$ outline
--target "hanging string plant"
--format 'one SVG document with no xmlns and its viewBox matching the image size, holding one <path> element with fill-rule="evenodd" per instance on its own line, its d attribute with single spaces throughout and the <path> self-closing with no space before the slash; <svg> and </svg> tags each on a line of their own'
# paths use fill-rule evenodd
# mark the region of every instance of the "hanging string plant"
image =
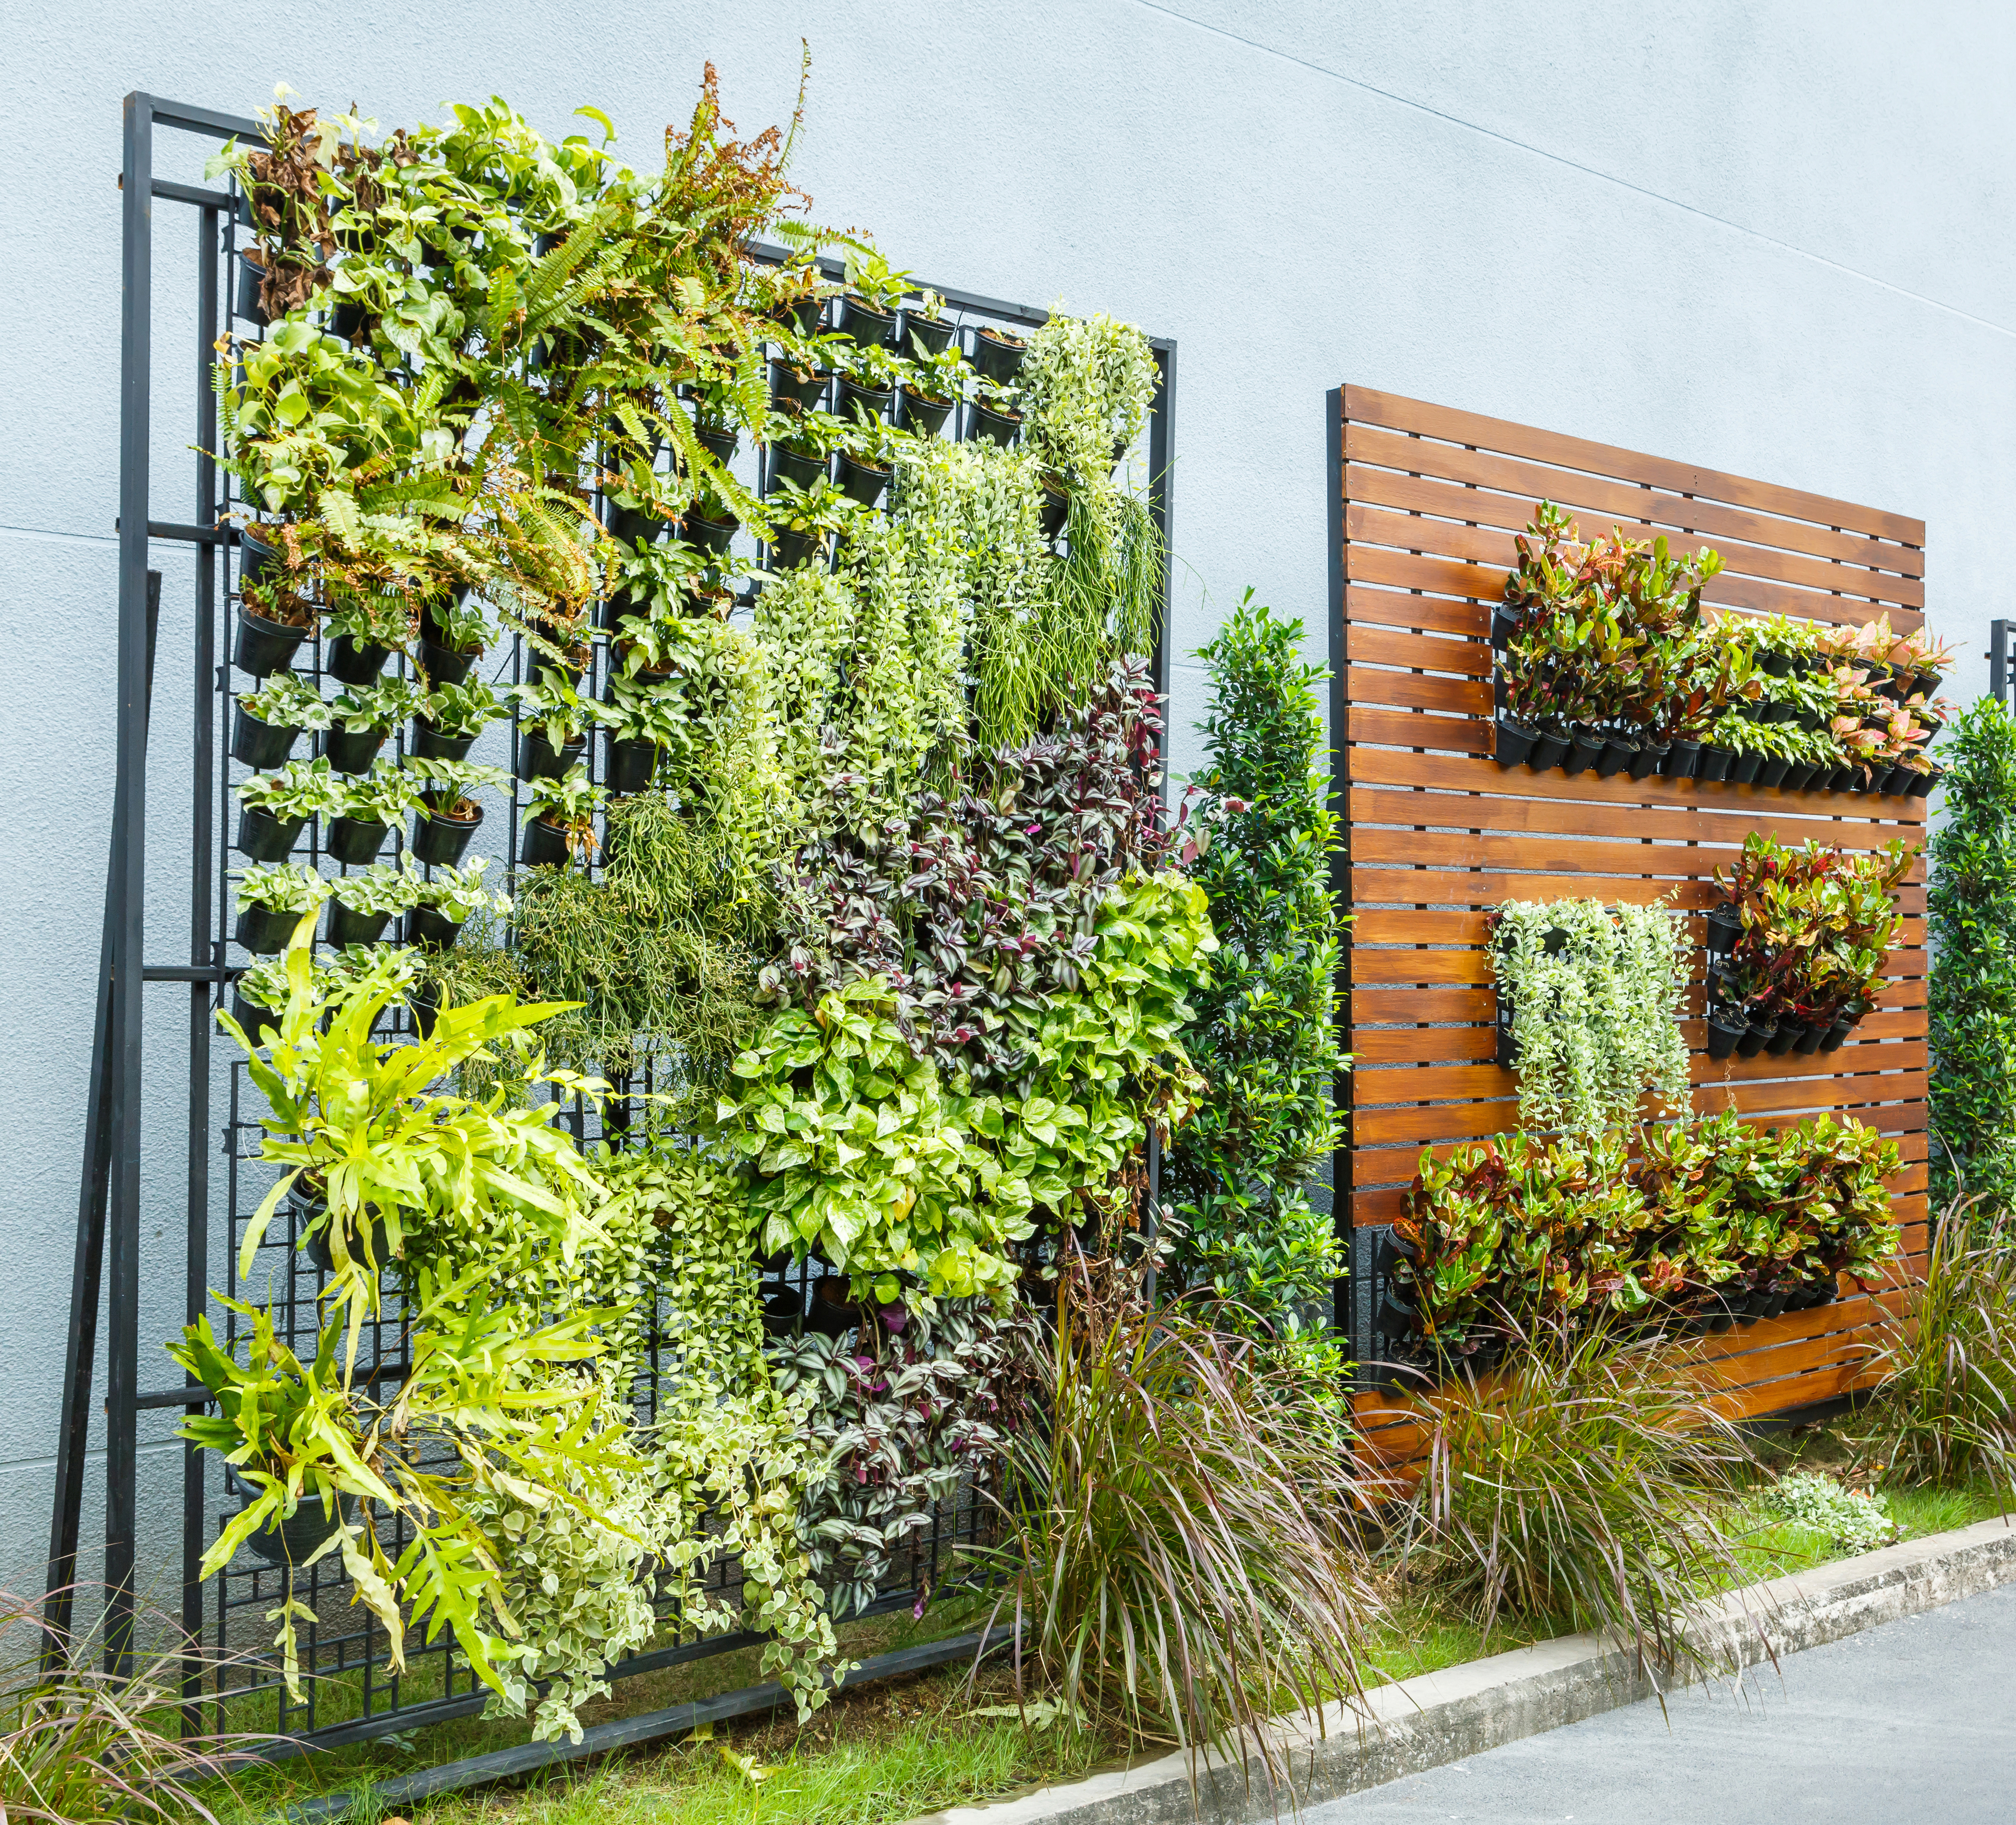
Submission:
<svg viewBox="0 0 2016 1825">
<path fill-rule="evenodd" d="M 1689 1101 L 1687 1051 L 1678 1028 L 1687 980 L 1687 942 L 1680 916 L 1665 905 L 1611 907 L 1593 899 L 1543 903 L 1507 902 L 1492 916 L 1490 952 L 1499 996 L 1500 1062 L 1517 1065 L 1521 1126 L 1589 1135 L 1635 1122 L 1641 1100 L 1649 1092 L 1670 1108 L 1685 1108 Z"/>
</svg>

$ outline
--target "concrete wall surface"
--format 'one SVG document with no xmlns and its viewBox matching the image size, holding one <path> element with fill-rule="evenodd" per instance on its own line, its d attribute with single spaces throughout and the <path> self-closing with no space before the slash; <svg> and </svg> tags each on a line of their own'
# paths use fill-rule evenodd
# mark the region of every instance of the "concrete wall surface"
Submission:
<svg viewBox="0 0 2016 1825">
<path fill-rule="evenodd" d="M 571 11 L 512 0 L 428 5 L 12 0 L 0 59 L 0 364 L 12 434 L 0 441 L 0 722 L 16 816 L 0 884 L 13 1123 L 0 1176 L 0 1243 L 11 1312 L 0 1334 L 0 1580 L 20 1589 L 39 1581 L 50 1497 L 112 768 L 121 95 L 133 89 L 248 115 L 284 81 L 305 101 L 357 107 L 387 128 L 496 92 L 559 135 L 582 103 L 609 113 L 633 162 L 650 163 L 665 123 L 686 121 L 704 60 L 719 67 L 728 112 L 746 133 L 790 114 L 803 38 L 814 63 L 796 173 L 824 221 L 870 230 L 899 264 L 934 282 L 992 295 L 1115 313 L 1177 341 L 1175 638 L 1187 653 L 1248 585 L 1310 625 L 1317 654 L 1326 603 L 1325 391 L 1346 380 L 1923 517 L 1928 523 L 1931 617 L 1965 654 L 1955 695 L 1978 691 L 2016 464 L 2016 247 L 2007 233 L 2016 124 L 2000 89 L 2016 48 L 2016 12 L 1995 4 L 1743 0 L 1042 0 L 901 8 L 860 0 L 616 0 Z M 181 1319 L 186 989 L 148 989 L 142 1384 L 174 1379 L 158 1345 Z M 149 831 L 149 960 L 185 958 L 191 561 L 168 546 Z M 199 355 L 188 308 L 193 218 L 165 204 L 157 208 L 156 518 L 193 517 L 186 451 Z M 172 1600 L 180 1465 L 170 1414 L 142 1415 L 142 1577 Z M 1180 668 L 1173 708 L 1179 770 L 1194 764 L 1202 681 Z M 164 142 L 160 175 L 196 180 L 207 146 Z M 85 1539 L 101 1525 L 95 1458 Z"/>
</svg>

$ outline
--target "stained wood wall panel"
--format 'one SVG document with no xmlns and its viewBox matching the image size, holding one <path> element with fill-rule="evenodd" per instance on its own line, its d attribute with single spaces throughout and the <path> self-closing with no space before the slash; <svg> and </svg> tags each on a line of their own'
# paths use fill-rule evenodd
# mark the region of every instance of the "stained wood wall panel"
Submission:
<svg viewBox="0 0 2016 1825">
<path fill-rule="evenodd" d="M 1697 782 L 1537 776 L 1492 761 L 1489 614 L 1537 500 L 1550 498 L 1577 515 L 1585 538 L 1610 530 L 1719 550 L 1726 567 L 1704 593 L 1716 613 L 1778 613 L 1843 625 L 1887 617 L 1899 633 L 1923 623 L 1924 527 L 1911 517 L 1359 387 L 1343 388 L 1337 424 L 1344 726 L 1337 754 L 1347 844 L 1348 1045 L 1356 1056 L 1340 1193 L 1354 1227 L 1391 1222 L 1421 1152 L 1516 1128 L 1517 1076 L 1495 1064 L 1493 976 L 1483 946 L 1485 913 L 1503 900 L 1589 897 L 1643 904 L 1662 898 L 1697 916 L 1721 897 L 1714 880 L 1752 830 L 1863 851 L 1924 837 L 1924 802 Z M 1879 1008 L 1834 1055 L 1715 1061 L 1705 1056 L 1698 948 L 1685 1020 L 1694 1106 L 1781 1128 L 1821 1110 L 1852 1115 L 1897 1141 L 1906 1162 L 1891 1190 L 1908 1251 L 1922 1254 L 1927 1218 L 1924 871 L 1919 861 L 1899 895 L 1905 923 Z M 1727 1413 L 1748 1419 L 1810 1404 L 1858 1386 L 1876 1299 L 1859 1294 L 1827 1308 L 1759 1323 L 1705 1344 Z"/>
</svg>

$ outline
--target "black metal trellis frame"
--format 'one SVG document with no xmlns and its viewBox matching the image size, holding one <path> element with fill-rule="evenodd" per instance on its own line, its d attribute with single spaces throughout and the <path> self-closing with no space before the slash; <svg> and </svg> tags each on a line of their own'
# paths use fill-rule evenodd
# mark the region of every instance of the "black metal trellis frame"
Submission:
<svg viewBox="0 0 2016 1825">
<path fill-rule="evenodd" d="M 260 138 L 257 121 L 135 92 L 124 100 L 116 785 L 95 1017 L 45 1607 L 52 1645 L 70 1632 L 77 1569 L 101 1298 L 105 1309 L 105 1653 L 109 1671 L 131 1671 L 135 1629 L 139 1414 L 146 1409 L 199 1411 L 208 1397 L 199 1387 L 142 1389 L 139 1328 L 145 986 L 178 984 L 185 988 L 188 1058 L 185 1321 L 210 1310 L 214 1121 L 211 1038 L 214 1013 L 243 965 L 230 962 L 224 809 L 232 779 L 224 722 L 231 701 L 229 653 L 218 638 L 232 593 L 229 479 L 213 459 L 218 423 L 212 376 L 216 339 L 231 319 L 225 283 L 235 276 L 239 203 L 234 189 L 201 188 L 154 176 L 157 130 L 216 141 Z M 186 963 L 148 963 L 146 909 L 148 731 L 162 574 L 148 567 L 154 542 L 186 545 L 193 558 L 193 726 L 189 948 Z M 153 518 L 153 209 L 158 201 L 191 209 L 196 217 L 193 518 L 185 522 Z M 458 1694 L 451 1675 L 436 1696 L 402 1703 L 395 1680 L 373 1694 L 367 1626 L 362 1654 L 364 1713 L 318 1727 L 311 1701 L 295 1737 L 328 1747 L 476 1711 L 481 1689 Z M 1176 350 L 1173 341 L 1152 338 L 1158 375 L 1147 451 L 1150 506 L 1165 542 L 1165 566 L 1152 661 L 1155 689 L 1168 696 L 1172 437 Z M 199 1575 L 212 1514 L 202 1454 L 183 1446 L 179 1622 L 191 1645 L 204 1636 L 205 1589 Z M 225 1139 L 229 1206 L 223 1218 L 235 1267 L 241 1140 L 258 1122 L 239 1107 L 243 1064 L 233 1065 Z M 937 287 L 963 328 L 982 322 L 1028 329 L 1048 319 L 1045 310 Z M 220 1637 L 234 1609 L 272 1602 L 271 1575 L 233 1571 L 218 1578 Z M 740 1636 L 664 1649 L 624 1664 L 621 1676 L 748 1644 Z M 203 1663 L 187 1659 L 182 1695 L 190 1723 L 223 1695 L 205 1692 Z M 226 1581 L 250 1575 L 252 1595 L 228 1600 Z M 924 1650 L 908 1650 L 886 1670 L 911 1670 Z M 319 857 L 319 828 L 311 824 L 307 851 Z M 1160 1165 L 1150 1149 L 1150 1199 Z M 905 1591 L 874 1607 L 909 1600 Z"/>
</svg>

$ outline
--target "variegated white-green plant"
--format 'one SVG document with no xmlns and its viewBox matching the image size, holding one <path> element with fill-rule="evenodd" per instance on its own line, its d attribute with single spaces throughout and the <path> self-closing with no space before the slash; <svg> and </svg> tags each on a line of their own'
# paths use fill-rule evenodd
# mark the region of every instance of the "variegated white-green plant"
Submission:
<svg viewBox="0 0 2016 1825">
<path fill-rule="evenodd" d="M 1509 1004 L 1520 1078 L 1520 1118 L 1522 1127 L 1589 1135 L 1633 1124 L 1648 1090 L 1670 1107 L 1684 1110 L 1688 1103 L 1688 1054 L 1678 1027 L 1687 978 L 1687 941 L 1680 915 L 1666 905 L 1608 906 L 1593 898 L 1548 902 L 1509 902 L 1499 908 L 1491 952 L 1500 999 Z M 1549 934 L 1562 933 L 1564 942 L 1550 950 Z"/>
</svg>

